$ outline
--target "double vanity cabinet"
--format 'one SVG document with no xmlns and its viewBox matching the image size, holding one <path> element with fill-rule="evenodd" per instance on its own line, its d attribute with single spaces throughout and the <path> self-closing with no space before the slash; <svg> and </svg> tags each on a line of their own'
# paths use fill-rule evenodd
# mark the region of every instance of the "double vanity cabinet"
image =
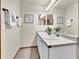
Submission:
<svg viewBox="0 0 79 59">
<path fill-rule="evenodd" d="M 74 41 L 61 37 L 57 37 L 54 35 L 48 35 L 45 33 L 41 32 L 37 32 L 37 44 L 40 57 L 40 59 L 76 59 L 76 43 L 78 42 Z"/>
</svg>

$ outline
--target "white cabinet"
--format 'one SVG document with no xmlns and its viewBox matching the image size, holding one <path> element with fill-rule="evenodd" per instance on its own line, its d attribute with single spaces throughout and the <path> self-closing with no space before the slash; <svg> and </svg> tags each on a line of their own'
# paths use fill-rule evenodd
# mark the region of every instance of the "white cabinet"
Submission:
<svg viewBox="0 0 79 59">
<path fill-rule="evenodd" d="M 76 45 L 68 45 L 66 46 L 54 47 L 49 48 L 49 59 L 77 59 L 76 56 Z"/>
<path fill-rule="evenodd" d="M 48 59 L 48 48 L 42 39 L 38 36 L 37 37 L 37 43 L 40 56 L 41 59 Z"/>
<path fill-rule="evenodd" d="M 42 41 L 38 35 L 37 37 L 37 43 L 40 56 L 41 59 L 43 59 L 42 55 L 43 57 L 43 55 L 42 51 L 43 53 L 43 48 Z"/>
<path fill-rule="evenodd" d="M 44 42 L 43 40 L 42 42 L 42 46 L 43 44 L 42 48 L 43 52 L 42 51 L 43 57 L 42 55 L 43 59 L 48 59 L 48 48 Z"/>
<path fill-rule="evenodd" d="M 76 44 L 69 45 L 65 45 L 61 46 L 51 47 L 47 46 L 44 40 L 38 35 L 37 38 L 37 44 L 39 52 L 40 58 L 41 59 L 77 59 L 76 56 Z"/>
</svg>

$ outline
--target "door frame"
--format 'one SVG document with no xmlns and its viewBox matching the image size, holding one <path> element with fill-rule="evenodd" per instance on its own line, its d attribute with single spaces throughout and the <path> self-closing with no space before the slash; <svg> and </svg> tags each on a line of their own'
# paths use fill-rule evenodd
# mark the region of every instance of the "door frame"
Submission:
<svg viewBox="0 0 79 59">
<path fill-rule="evenodd" d="M 0 1 L 0 59 L 1 59 L 1 0 Z"/>
</svg>

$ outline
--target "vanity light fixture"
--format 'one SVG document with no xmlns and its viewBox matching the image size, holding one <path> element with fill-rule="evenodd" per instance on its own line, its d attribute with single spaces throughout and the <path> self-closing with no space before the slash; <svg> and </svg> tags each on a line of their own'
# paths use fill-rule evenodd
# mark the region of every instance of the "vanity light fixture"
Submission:
<svg viewBox="0 0 79 59">
<path fill-rule="evenodd" d="M 45 11 L 47 11 L 58 1 L 56 0 L 51 0 L 51 1 L 46 8 Z"/>
<path fill-rule="evenodd" d="M 47 11 L 58 1 L 56 0 L 51 0 L 51 3 L 50 1 L 47 7 L 46 7 L 45 11 Z M 41 14 L 40 18 L 43 18 L 44 16 L 44 14 Z"/>
<path fill-rule="evenodd" d="M 40 18 L 43 18 L 44 16 L 44 14 L 41 14 Z"/>
</svg>

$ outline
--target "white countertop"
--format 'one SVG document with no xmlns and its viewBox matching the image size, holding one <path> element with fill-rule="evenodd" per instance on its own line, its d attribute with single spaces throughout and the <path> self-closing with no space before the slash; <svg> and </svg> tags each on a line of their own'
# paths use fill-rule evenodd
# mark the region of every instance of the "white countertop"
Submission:
<svg viewBox="0 0 79 59">
<path fill-rule="evenodd" d="M 65 33 L 60 33 L 58 34 L 63 35 L 70 36 L 76 38 L 78 37 L 78 35 L 74 35 Z"/>
<path fill-rule="evenodd" d="M 78 42 L 74 41 L 61 37 L 56 37 L 56 36 L 52 34 L 53 35 L 48 35 L 47 33 L 43 32 L 37 32 L 38 34 L 41 38 L 47 45 L 48 46 L 56 46 L 63 45 L 76 44 Z"/>
</svg>

